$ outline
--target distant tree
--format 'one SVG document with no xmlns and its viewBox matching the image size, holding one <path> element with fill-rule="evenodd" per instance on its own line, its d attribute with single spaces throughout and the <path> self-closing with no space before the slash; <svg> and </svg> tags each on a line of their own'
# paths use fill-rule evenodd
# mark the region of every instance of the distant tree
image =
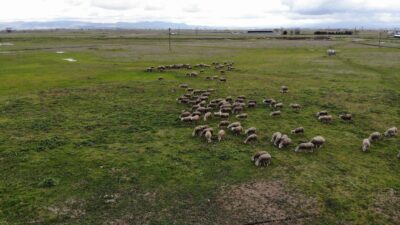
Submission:
<svg viewBox="0 0 400 225">
<path fill-rule="evenodd" d="M 284 30 L 282 34 L 285 35 L 289 34 L 288 33 L 287 30 Z"/>
</svg>

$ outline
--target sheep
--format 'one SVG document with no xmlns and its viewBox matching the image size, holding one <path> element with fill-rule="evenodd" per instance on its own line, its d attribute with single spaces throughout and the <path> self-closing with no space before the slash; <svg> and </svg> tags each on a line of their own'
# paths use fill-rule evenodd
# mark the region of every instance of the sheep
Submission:
<svg viewBox="0 0 400 225">
<path fill-rule="evenodd" d="M 257 160 L 260 156 L 264 154 L 268 154 L 268 152 L 264 151 L 258 151 L 260 152 L 256 152 L 251 158 L 252 163 L 253 162 L 257 161 Z"/>
<path fill-rule="evenodd" d="M 258 166 L 269 166 L 271 162 L 271 158 L 272 158 L 270 154 L 269 153 L 265 153 L 265 154 L 260 155 L 255 162 L 255 165 Z"/>
<path fill-rule="evenodd" d="M 234 127 L 241 126 L 241 123 L 239 122 L 235 122 L 230 124 L 226 127 L 229 129 L 233 128 Z"/>
<path fill-rule="evenodd" d="M 209 128 L 209 126 L 207 125 L 198 125 L 200 126 L 196 126 L 193 131 L 192 134 L 193 138 L 195 136 L 199 136 L 204 129 Z"/>
<path fill-rule="evenodd" d="M 281 111 L 274 111 L 270 113 L 270 116 L 274 117 L 279 116 L 281 115 Z"/>
<path fill-rule="evenodd" d="M 248 115 L 247 113 L 243 113 L 238 115 L 235 117 L 238 119 L 245 119 L 249 116 Z"/>
<path fill-rule="evenodd" d="M 287 135 L 283 135 L 281 139 L 280 140 L 278 147 L 280 149 L 281 149 L 288 146 L 292 143 L 292 141 Z"/>
<path fill-rule="evenodd" d="M 303 127 L 300 127 L 296 128 L 292 130 L 291 131 L 292 134 L 304 134 L 304 128 Z"/>
<path fill-rule="evenodd" d="M 286 86 L 281 86 L 280 92 L 283 93 L 287 93 L 288 91 L 288 87 Z"/>
<path fill-rule="evenodd" d="M 225 101 L 233 103 L 231 102 L 233 102 L 233 98 L 230 96 L 229 96 L 225 98 Z"/>
<path fill-rule="evenodd" d="M 180 118 L 187 117 L 191 115 L 191 113 L 187 111 L 185 111 L 181 113 L 179 117 Z"/>
<path fill-rule="evenodd" d="M 367 138 L 363 140 L 362 145 L 362 151 L 364 152 L 368 151 L 369 148 L 371 144 L 370 145 L 370 140 Z"/>
<path fill-rule="evenodd" d="M 179 87 L 182 88 L 186 88 L 184 89 L 188 88 L 188 85 L 186 84 L 180 84 Z"/>
<path fill-rule="evenodd" d="M 344 113 L 346 114 L 342 114 L 339 116 L 342 120 L 346 121 L 348 121 L 352 120 L 352 114 L 348 113 Z"/>
<path fill-rule="evenodd" d="M 250 142 L 251 141 L 257 141 L 257 135 L 256 134 L 252 134 L 250 135 L 244 140 L 244 144 L 246 144 Z"/>
<path fill-rule="evenodd" d="M 220 117 L 223 119 L 225 119 L 229 118 L 229 113 L 220 113 Z"/>
<path fill-rule="evenodd" d="M 212 117 L 212 113 L 210 112 L 208 112 L 204 114 L 204 121 L 206 121 Z"/>
<path fill-rule="evenodd" d="M 202 114 L 202 113 L 198 111 L 195 111 L 190 115 L 195 116 L 201 116 Z"/>
<path fill-rule="evenodd" d="M 320 116 L 319 115 L 318 120 L 324 123 L 328 123 L 332 122 L 333 118 L 331 115 L 322 115 L 324 116 Z"/>
<path fill-rule="evenodd" d="M 282 137 L 282 133 L 278 132 L 276 132 L 272 135 L 271 142 L 272 143 L 275 145 L 277 145 L 277 144 L 280 140 Z"/>
<path fill-rule="evenodd" d="M 301 105 L 296 103 L 293 103 L 289 105 L 292 109 L 296 110 L 300 110 L 301 109 Z"/>
<path fill-rule="evenodd" d="M 258 105 L 254 102 L 248 102 L 248 106 L 246 107 L 250 108 L 254 108 Z"/>
<path fill-rule="evenodd" d="M 237 135 L 241 134 L 242 130 L 243 132 L 243 127 L 241 126 L 235 126 L 237 127 L 232 127 L 231 130 L 235 135 Z"/>
<path fill-rule="evenodd" d="M 282 109 L 284 105 L 283 103 L 274 103 L 276 104 L 271 104 L 271 107 L 275 109 Z"/>
<path fill-rule="evenodd" d="M 220 120 L 218 127 L 220 128 L 227 127 L 229 125 L 229 121 L 225 120 L 221 121 Z"/>
<path fill-rule="evenodd" d="M 388 129 L 384 132 L 384 136 L 388 137 L 392 137 L 397 135 L 398 130 L 397 127 L 392 127 Z"/>
<path fill-rule="evenodd" d="M 186 117 L 182 117 L 181 120 L 183 122 L 191 122 L 192 121 L 192 117 L 190 116 Z"/>
<path fill-rule="evenodd" d="M 204 136 L 209 144 L 210 143 L 212 142 L 211 137 L 212 139 L 212 134 L 209 130 L 207 131 L 206 131 Z"/>
<path fill-rule="evenodd" d="M 225 132 L 222 128 L 218 133 L 218 141 L 220 142 L 225 139 Z"/>
<path fill-rule="evenodd" d="M 226 78 L 222 77 L 219 79 L 221 82 L 226 82 L 227 81 Z"/>
<path fill-rule="evenodd" d="M 309 142 L 305 143 L 301 143 L 296 147 L 294 151 L 296 152 L 303 151 L 309 152 L 313 152 L 313 150 L 315 147 L 313 143 Z"/>
<path fill-rule="evenodd" d="M 380 139 L 381 138 L 381 134 L 378 132 L 374 132 L 369 136 L 369 140 L 372 141 L 376 141 Z"/>
<path fill-rule="evenodd" d="M 328 111 L 323 110 L 325 111 L 320 111 L 316 113 L 316 115 L 317 117 L 324 116 L 328 115 Z"/>
<path fill-rule="evenodd" d="M 275 104 L 276 102 L 276 100 L 272 99 L 264 99 L 263 102 L 266 106 L 270 106 L 271 104 Z"/>
<path fill-rule="evenodd" d="M 195 115 L 191 117 L 191 121 L 199 121 L 200 120 L 200 116 L 199 115 Z"/>
<path fill-rule="evenodd" d="M 248 135 L 255 134 L 256 132 L 256 128 L 255 127 L 252 127 L 248 128 L 246 131 L 245 129 L 245 134 Z"/>
<path fill-rule="evenodd" d="M 164 78 L 162 77 L 158 77 L 159 82 L 160 81 L 164 80 Z"/>
<path fill-rule="evenodd" d="M 330 56 L 336 56 L 336 50 L 332 49 L 328 49 L 327 51 L 327 55 Z"/>
<path fill-rule="evenodd" d="M 243 112 L 243 107 L 239 106 L 237 106 L 233 108 L 232 111 L 233 114 L 237 114 Z"/>
<path fill-rule="evenodd" d="M 232 111 L 233 112 L 234 112 L 231 107 L 225 106 L 223 107 L 221 107 L 220 110 L 222 113 L 228 113 Z"/>
<path fill-rule="evenodd" d="M 326 141 L 324 137 L 320 136 L 317 136 L 313 138 L 312 139 L 310 142 L 313 143 L 315 148 L 319 148 L 322 147 L 322 146 L 325 142 Z"/>
<path fill-rule="evenodd" d="M 397 155 L 397 159 L 400 159 L 400 151 Z"/>
</svg>

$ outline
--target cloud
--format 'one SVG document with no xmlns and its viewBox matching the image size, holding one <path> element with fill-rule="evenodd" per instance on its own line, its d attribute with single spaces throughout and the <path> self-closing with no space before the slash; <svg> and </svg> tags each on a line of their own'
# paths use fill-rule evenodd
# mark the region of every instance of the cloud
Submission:
<svg viewBox="0 0 400 225">
<path fill-rule="evenodd" d="M 139 6 L 139 2 L 128 0 L 111 0 L 113 1 L 107 0 L 92 0 L 91 3 L 92 6 L 104 9 L 111 10 L 128 10 L 133 8 L 137 8 Z"/>
<path fill-rule="evenodd" d="M 196 13 L 200 11 L 200 9 L 197 4 L 192 4 L 188 5 L 185 7 L 183 9 L 184 12 L 192 13 Z"/>
<path fill-rule="evenodd" d="M 165 6 L 163 5 L 158 5 L 152 4 L 154 5 L 146 5 L 144 8 L 144 10 L 149 11 L 158 11 L 164 9 Z"/>
</svg>

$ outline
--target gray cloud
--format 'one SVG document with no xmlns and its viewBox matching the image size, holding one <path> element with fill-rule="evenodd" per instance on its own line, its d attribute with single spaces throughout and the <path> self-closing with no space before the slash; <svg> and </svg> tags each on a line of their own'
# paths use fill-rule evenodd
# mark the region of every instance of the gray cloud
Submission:
<svg viewBox="0 0 400 225">
<path fill-rule="evenodd" d="M 200 11 L 200 7 L 199 9 L 198 5 L 194 4 L 190 4 L 192 5 L 189 5 L 183 8 L 183 11 L 191 13 L 195 13 Z"/>
<path fill-rule="evenodd" d="M 105 0 L 91 0 L 91 4 L 92 6 L 104 9 L 111 10 L 128 10 L 133 8 L 137 8 L 139 5 L 139 3 L 138 2 L 134 2 L 127 0 L 115 0 L 111 1 Z"/>
</svg>

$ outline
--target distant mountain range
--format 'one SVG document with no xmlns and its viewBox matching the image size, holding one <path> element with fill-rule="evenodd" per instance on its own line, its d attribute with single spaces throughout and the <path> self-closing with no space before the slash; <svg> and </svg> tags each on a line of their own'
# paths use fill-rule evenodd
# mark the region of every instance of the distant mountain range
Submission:
<svg viewBox="0 0 400 225">
<path fill-rule="evenodd" d="M 96 23 L 80 21 L 59 21 L 37 22 L 28 22 L 23 21 L 19 22 L 14 22 L 0 23 L 0 30 L 3 30 L 7 28 L 11 28 L 17 30 L 27 30 L 50 29 L 166 29 L 170 28 L 177 29 L 185 29 L 206 28 L 210 28 L 210 27 L 190 25 L 183 23 L 176 23 L 156 21 L 135 22 L 133 23 L 128 22 L 106 23 Z"/>
</svg>

